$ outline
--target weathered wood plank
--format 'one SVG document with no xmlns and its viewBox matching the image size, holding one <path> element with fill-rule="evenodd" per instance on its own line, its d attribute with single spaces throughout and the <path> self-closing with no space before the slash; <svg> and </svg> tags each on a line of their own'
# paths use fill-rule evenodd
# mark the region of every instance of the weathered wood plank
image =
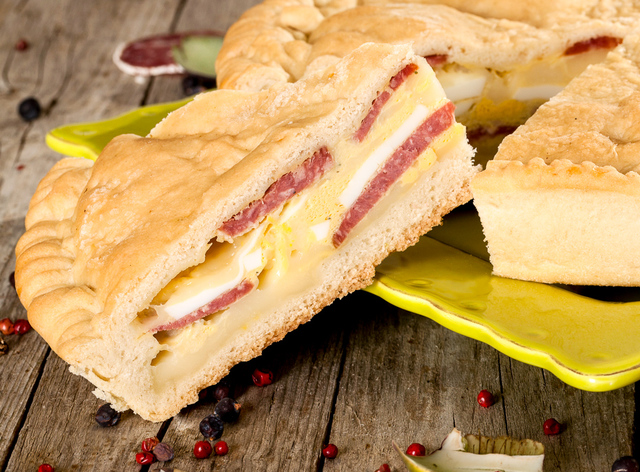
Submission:
<svg viewBox="0 0 640 472">
<path fill-rule="evenodd" d="M 545 471 L 563 471 L 610 470 L 613 462 L 621 456 L 631 455 L 635 405 L 633 385 L 615 391 L 598 393 L 581 391 L 565 384 L 550 373 L 501 356 L 500 367 L 502 374 L 504 405 L 509 434 L 520 437 L 529 437 L 544 443 L 546 452 Z M 552 416 L 567 428 L 559 435 L 546 437 L 543 433 L 543 422 Z"/>
<path fill-rule="evenodd" d="M 398 316 L 391 306 L 386 313 L 374 311 L 381 304 L 375 303 L 370 317 L 360 319 L 348 343 L 345 365 L 331 430 L 331 441 L 341 449 L 339 458 L 325 463 L 325 470 L 374 470 L 385 461 L 402 471 L 401 463 L 391 447 L 392 439 L 405 449 L 413 441 L 421 442 L 430 450 L 437 450 L 442 439 L 455 427 L 463 432 L 495 436 L 507 434 L 517 438 L 531 438 L 542 442 L 546 448 L 545 471 L 609 470 L 615 458 L 631 453 L 635 404 L 633 386 L 607 393 L 589 393 L 567 386 L 547 372 L 511 359 L 483 344 L 454 333 L 421 316 L 401 312 Z M 551 416 L 567 424 L 566 430 L 557 437 L 545 437 L 542 425 Z M 484 387 L 497 395 L 497 403 L 489 409 L 480 408 L 475 397 Z"/>
<path fill-rule="evenodd" d="M 31 393 L 39 377 L 42 363 L 49 350 L 47 345 L 35 332 L 31 331 L 22 336 L 14 335 L 2 336 L 9 347 L 8 353 L 0 357 L 0 367 L 3 379 L 0 383 L 0 471 L 8 461 L 10 451 L 26 413 L 31 397 Z M 8 317 L 14 322 L 20 318 L 26 318 L 26 313 L 19 301 L 15 291 L 9 282 L 9 277 L 13 270 L 15 262 L 13 255 L 13 243 L 22 231 L 24 222 L 20 219 L 3 221 L 0 225 L 0 281 L 0 319 Z"/>
<path fill-rule="evenodd" d="M 16 297 L 5 288 L 5 277 L 13 265 L 13 247 L 23 228 L 22 221 L 31 195 L 40 179 L 60 156 L 46 148 L 44 137 L 49 128 L 72 122 L 103 119 L 135 107 L 143 100 L 148 84 L 140 84 L 120 72 L 111 61 L 111 54 L 118 43 L 131 38 L 131 32 L 142 35 L 165 31 L 173 21 L 180 0 L 162 0 L 98 2 L 34 0 L 30 2 L 15 2 L 6 15 L 0 35 L 0 44 L 13 46 L 17 38 L 25 37 L 31 46 L 23 53 L 4 53 L 3 93 L 0 97 L 0 176 L 0 215 L 4 234 L 0 246 L 2 285 L 2 315 L 14 319 L 25 315 Z M 86 381 L 69 373 L 66 365 L 53 352 L 47 357 L 46 366 L 42 364 L 48 349 L 34 331 L 22 337 L 10 339 L 11 353 L 0 360 L 8 381 L 0 385 L 0 468 L 7 464 L 9 470 L 35 470 L 43 460 L 52 461 L 58 470 L 135 470 L 134 453 L 143 438 L 157 432 L 159 426 L 142 421 L 133 415 L 120 426 L 107 430 L 100 430 L 92 419 L 100 402 L 89 392 L 93 389 Z M 43 116 L 31 124 L 22 123 L 16 111 L 18 102 L 28 95 L 36 95 L 43 106 Z M 38 381 L 38 389 L 32 399 L 32 392 Z M 70 11 L 76 20 L 70 22 Z"/>
<path fill-rule="evenodd" d="M 237 422 L 226 426 L 222 439 L 229 444 L 230 451 L 227 456 L 200 460 L 194 458 L 192 452 L 195 442 L 203 439 L 199 431 L 199 423 L 206 416 L 212 413 L 216 403 L 198 405 L 173 419 L 164 440 L 175 447 L 176 457 L 169 465 L 190 472 L 207 471 L 212 469 L 258 471 L 319 471 L 320 454 L 331 414 L 344 345 L 344 314 L 357 310 L 357 299 L 346 298 L 325 309 L 310 322 L 291 333 L 282 341 L 270 347 L 258 358 L 234 368 L 228 379 L 236 386 L 236 400 L 242 404 L 241 416 Z M 265 387 L 257 387 L 252 384 L 251 373 L 256 366 L 269 368 L 274 374 L 274 383 Z"/>
<path fill-rule="evenodd" d="M 354 326 L 347 345 L 346 358 L 331 430 L 330 441 L 338 446 L 340 453 L 336 459 L 325 462 L 324 471 L 375 470 L 383 463 L 389 463 L 393 470 L 402 470 L 401 460 L 391 445 L 394 440 L 404 449 L 412 442 L 422 442 L 430 451 L 438 448 L 442 440 L 455 426 L 465 432 L 481 432 L 492 435 L 502 433 L 505 426 L 504 418 L 498 409 L 483 410 L 476 402 L 476 394 L 484 388 L 494 391 L 499 390 L 499 375 L 495 368 L 497 353 L 490 347 L 455 334 L 420 316 L 401 311 L 369 294 L 356 294 L 362 307 L 354 316 Z"/>
<path fill-rule="evenodd" d="M 35 471 L 41 463 L 49 463 L 58 470 L 107 471 L 134 471 L 138 469 L 135 460 L 135 454 L 140 451 L 140 444 L 144 438 L 155 435 L 158 429 L 158 425 L 141 419 L 130 412 L 124 413 L 121 420 L 116 426 L 105 428 L 98 425 L 93 418 L 101 402 L 91 394 L 92 387 L 87 381 L 81 381 L 68 371 L 68 365 L 52 352 L 47 359 L 42 377 L 14 450 L 7 467 L 6 472 Z"/>
</svg>

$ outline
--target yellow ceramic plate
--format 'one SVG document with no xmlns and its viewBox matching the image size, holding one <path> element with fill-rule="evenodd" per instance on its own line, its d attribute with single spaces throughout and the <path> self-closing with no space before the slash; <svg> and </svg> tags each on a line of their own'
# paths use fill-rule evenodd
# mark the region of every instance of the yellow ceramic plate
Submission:
<svg viewBox="0 0 640 472">
<path fill-rule="evenodd" d="M 507 279 L 492 275 L 477 213 L 470 204 L 448 215 L 444 225 L 432 231 L 415 246 L 404 252 L 391 255 L 379 267 L 374 283 L 366 289 L 399 307 L 431 318 L 445 327 L 488 344 L 515 359 L 547 369 L 571 386 L 592 391 L 606 391 L 627 385 L 640 379 L 640 290 L 619 288 L 611 289 L 555 286 Z M 186 101 L 142 108 L 108 121 L 72 125 L 54 129 L 47 137 L 48 145 L 62 154 L 95 159 L 103 147 L 113 136 L 123 133 L 145 134 L 169 112 L 181 105 Z"/>
</svg>

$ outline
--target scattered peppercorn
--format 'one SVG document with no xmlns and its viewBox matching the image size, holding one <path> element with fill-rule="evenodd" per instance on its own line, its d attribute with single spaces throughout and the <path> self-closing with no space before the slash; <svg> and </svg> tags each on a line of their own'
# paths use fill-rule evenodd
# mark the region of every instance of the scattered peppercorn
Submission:
<svg viewBox="0 0 640 472">
<path fill-rule="evenodd" d="M 98 410 L 95 418 L 100 426 L 107 427 L 113 426 L 117 424 L 120 420 L 121 414 L 115 410 L 108 404 L 103 404 Z"/>
<path fill-rule="evenodd" d="M 382 464 L 379 469 L 376 470 L 376 472 L 391 472 L 390 466 L 389 465 L 385 463 L 386 464 Z"/>
<path fill-rule="evenodd" d="M 214 448 L 216 455 L 222 456 L 227 454 L 229 450 L 228 445 L 225 441 L 219 441 L 215 443 Z"/>
<path fill-rule="evenodd" d="M 199 401 L 205 401 L 207 398 L 209 393 L 209 389 L 207 388 L 200 390 L 198 394 L 199 398 Z"/>
<path fill-rule="evenodd" d="M 224 428 L 224 424 L 222 420 L 219 416 L 215 415 L 209 415 L 203 419 L 200 423 L 199 427 L 200 431 L 204 437 L 211 440 L 220 438 L 222 436 Z"/>
<path fill-rule="evenodd" d="M 413 443 L 406 449 L 406 454 L 412 456 L 424 456 L 426 453 L 425 447 L 421 444 L 417 443 Z"/>
<path fill-rule="evenodd" d="M 2 337 L 0 337 L 0 355 L 2 355 L 6 354 L 7 351 L 8 353 L 8 345 L 7 345 Z"/>
<path fill-rule="evenodd" d="M 160 442 L 157 437 L 149 437 L 151 438 L 147 438 L 142 441 L 141 448 L 143 452 L 152 452 L 154 449 Z"/>
<path fill-rule="evenodd" d="M 146 465 L 151 464 L 155 461 L 154 455 L 148 452 L 141 452 L 137 453 L 135 458 L 137 463 L 142 465 Z"/>
<path fill-rule="evenodd" d="M 477 397 L 477 401 L 480 406 L 486 408 L 487 408 L 494 404 L 494 398 L 492 394 L 492 393 L 485 389 L 481 391 L 480 391 Z"/>
<path fill-rule="evenodd" d="M 9 276 L 9 282 L 13 289 L 14 288 L 15 290 L 15 271 L 13 271 Z"/>
<path fill-rule="evenodd" d="M 18 112 L 20 116 L 23 120 L 28 122 L 32 121 L 36 119 L 40 116 L 41 112 L 41 107 L 38 101 L 34 97 L 29 97 L 20 102 L 18 108 Z"/>
<path fill-rule="evenodd" d="M 253 372 L 252 377 L 253 383 L 257 386 L 262 387 L 271 384 L 273 381 L 273 374 L 270 370 L 257 368 Z"/>
<path fill-rule="evenodd" d="M 171 446 L 165 443 L 161 442 L 157 444 L 153 450 L 153 454 L 158 461 L 166 462 L 172 460 L 174 457 L 174 452 Z"/>
<path fill-rule="evenodd" d="M 54 467 L 49 464 L 45 463 L 46 464 L 41 464 L 38 468 L 38 472 L 54 472 Z"/>
<path fill-rule="evenodd" d="M 553 418 L 549 418 L 544 422 L 543 426 L 543 430 L 545 435 L 556 435 L 560 433 L 561 431 L 561 425 L 557 420 Z"/>
<path fill-rule="evenodd" d="M 322 454 L 325 458 L 332 459 L 336 457 L 338 453 L 338 447 L 333 444 L 327 444 L 322 450 Z"/>
<path fill-rule="evenodd" d="M 612 467 L 611 472 L 640 472 L 640 467 L 636 459 L 630 456 L 625 456 L 618 459 L 613 463 Z"/>
<path fill-rule="evenodd" d="M 0 321 L 0 332 L 5 335 L 10 335 L 14 333 L 14 325 L 9 318 L 5 318 L 1 320 Z"/>
<path fill-rule="evenodd" d="M 30 331 L 31 327 L 30 323 L 25 319 L 18 319 L 14 324 L 14 333 L 20 335 L 22 335 Z"/>
<path fill-rule="evenodd" d="M 182 88 L 185 95 L 188 96 L 194 95 L 216 87 L 216 80 L 211 78 L 204 77 L 195 75 L 189 75 L 184 77 L 182 81 Z"/>
<path fill-rule="evenodd" d="M 214 413 L 221 418 L 223 422 L 233 422 L 237 420 L 239 416 L 241 408 L 241 404 L 236 402 L 233 398 L 225 397 L 219 401 L 214 410 Z"/>
<path fill-rule="evenodd" d="M 195 457 L 199 459 L 203 459 L 207 458 L 211 455 L 212 451 L 212 447 L 210 443 L 206 441 L 198 441 L 195 445 L 193 451 Z"/>
<path fill-rule="evenodd" d="M 25 39 L 21 39 L 17 41 L 14 47 L 15 47 L 15 50 L 20 51 L 24 51 L 29 48 L 29 44 Z"/>
<path fill-rule="evenodd" d="M 218 401 L 222 400 L 222 399 L 230 396 L 231 392 L 231 385 L 227 381 L 223 380 L 219 382 L 219 383 L 212 387 L 213 397 Z"/>
</svg>

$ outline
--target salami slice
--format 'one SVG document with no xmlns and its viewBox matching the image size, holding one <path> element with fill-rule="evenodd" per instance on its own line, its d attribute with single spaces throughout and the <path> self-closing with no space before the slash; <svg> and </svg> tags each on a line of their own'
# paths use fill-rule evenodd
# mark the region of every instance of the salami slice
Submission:
<svg viewBox="0 0 640 472">
<path fill-rule="evenodd" d="M 374 101 L 370 110 L 363 120 L 359 128 L 354 135 L 354 139 L 361 143 L 364 140 L 384 106 L 391 97 L 392 93 L 413 73 L 418 69 L 417 65 L 412 63 L 408 65 L 393 77 L 392 77 L 388 86 L 384 91 L 382 91 Z"/>
<path fill-rule="evenodd" d="M 599 36 L 601 37 L 596 37 L 586 40 L 578 42 L 567 48 L 564 54 L 568 56 L 583 53 L 595 49 L 612 49 L 622 42 L 621 38 L 606 36 Z"/>
<path fill-rule="evenodd" d="M 243 280 L 240 284 L 224 293 L 205 305 L 194 311 L 174 321 L 155 327 L 150 331 L 156 332 L 182 328 L 193 322 L 227 307 L 252 291 L 256 284 L 249 280 Z"/>
<path fill-rule="evenodd" d="M 186 32 L 157 35 L 139 39 L 118 45 L 113 55 L 113 61 L 120 70 L 127 74 L 140 77 L 181 74 L 185 72 L 184 68 L 174 60 L 172 48 L 180 46 L 184 38 L 198 36 L 222 36 L 223 34 L 216 31 L 192 31 Z"/>
<path fill-rule="evenodd" d="M 249 206 L 227 221 L 220 227 L 219 231 L 231 237 L 236 237 L 246 232 L 262 220 L 265 216 L 298 193 L 313 184 L 335 164 L 333 158 L 326 147 L 322 147 L 295 170 L 282 176 L 268 188 L 262 199 L 252 202 Z"/>
<path fill-rule="evenodd" d="M 437 110 L 420 125 L 413 133 L 392 155 L 368 184 L 352 206 L 348 210 L 338 229 L 333 236 L 332 240 L 334 247 L 339 247 L 344 241 L 352 229 L 359 223 L 395 182 L 427 148 L 436 137 L 451 127 L 454 122 L 454 105 L 450 102 Z"/>
</svg>

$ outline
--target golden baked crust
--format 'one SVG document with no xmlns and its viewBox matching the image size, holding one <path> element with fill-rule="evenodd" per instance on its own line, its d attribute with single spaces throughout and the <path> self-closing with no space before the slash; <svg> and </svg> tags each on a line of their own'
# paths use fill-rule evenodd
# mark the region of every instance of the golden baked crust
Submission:
<svg viewBox="0 0 640 472">
<path fill-rule="evenodd" d="M 189 104 L 168 116 L 145 139 L 128 134 L 113 139 L 95 162 L 65 158 L 53 167 L 37 188 L 26 218 L 26 231 L 16 247 L 16 287 L 33 326 L 76 373 L 89 379 L 97 387 L 96 394 L 120 409 L 130 408 L 144 418 L 159 422 L 177 413 L 182 407 L 197 400 L 197 391 L 220 380 L 238 362 L 249 360 L 337 298 L 370 283 L 376 266 L 389 252 L 410 246 L 448 211 L 470 199 L 469 182 L 476 171 L 471 162 L 472 150 L 464 140 L 443 158 L 436 161 L 421 184 L 412 185 L 392 207 L 328 258 L 313 289 L 285 300 L 274 310 L 262 309 L 259 317 L 216 345 L 216 355 L 198 356 L 198 347 L 219 326 L 200 320 L 171 335 L 155 335 L 143 326 L 138 316 L 167 283 L 186 269 L 202 262 L 219 226 L 262 195 L 277 178 L 294 169 L 321 147 L 334 142 L 346 131 L 355 132 L 379 91 L 386 87 L 390 78 L 412 61 L 428 68 L 424 59 L 414 56 L 409 48 L 370 44 L 358 49 L 335 66 L 294 84 L 284 84 L 259 93 L 223 90 L 199 95 Z M 171 343 L 177 343 L 194 370 L 182 375 L 179 364 L 159 375 L 158 363 Z"/>
<path fill-rule="evenodd" d="M 486 0 L 475 2 L 456 0 L 441 1 L 420 0 L 393 2 L 370 0 L 357 1 L 265 0 L 262 4 L 250 9 L 229 29 L 216 64 L 218 83 L 221 88 L 261 90 L 281 82 L 299 80 L 307 70 L 317 70 L 331 64 L 364 42 L 412 43 L 418 55 L 448 54 L 452 62 L 477 65 L 502 70 L 550 55 L 561 54 L 572 44 L 600 36 L 624 37 L 638 21 L 638 4 L 631 0 L 618 1 L 608 0 L 592 1 L 576 0 L 529 2 L 515 2 L 507 0 Z"/>
<path fill-rule="evenodd" d="M 609 54 L 604 63 L 591 66 L 560 93 L 540 108 L 527 123 L 503 141 L 494 161 L 489 162 L 487 169 L 475 178 L 472 185 L 475 202 L 481 217 L 495 273 L 508 277 L 555 283 L 605 285 L 640 285 L 640 266 L 633 261 L 633 255 L 638 250 L 637 237 L 640 226 L 636 215 L 640 207 L 640 86 L 640 36 L 635 33 L 627 36 L 623 44 Z"/>
</svg>

